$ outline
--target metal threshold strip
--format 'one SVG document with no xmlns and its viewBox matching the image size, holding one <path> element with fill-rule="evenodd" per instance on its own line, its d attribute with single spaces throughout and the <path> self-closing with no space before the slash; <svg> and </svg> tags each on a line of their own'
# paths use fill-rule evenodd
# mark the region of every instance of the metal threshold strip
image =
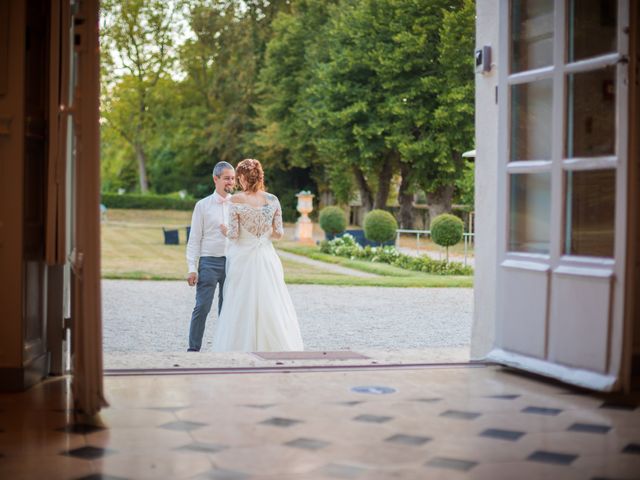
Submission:
<svg viewBox="0 0 640 480">
<path fill-rule="evenodd" d="M 471 368 L 483 368 L 496 364 L 485 362 L 475 362 L 432 363 L 376 364 L 326 365 L 292 365 L 270 366 L 230 367 L 206 368 L 192 368 L 186 367 L 164 368 L 130 369 L 104 369 L 104 376 L 131 376 L 154 375 L 216 375 L 239 374 L 274 373 L 316 372 L 354 371 L 371 370 L 401 370 L 424 369 Z"/>
</svg>

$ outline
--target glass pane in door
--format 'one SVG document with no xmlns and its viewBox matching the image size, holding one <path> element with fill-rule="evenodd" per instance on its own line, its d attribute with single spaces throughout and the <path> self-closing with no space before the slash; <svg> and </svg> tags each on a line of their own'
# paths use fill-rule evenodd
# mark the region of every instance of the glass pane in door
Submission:
<svg viewBox="0 0 640 480">
<path fill-rule="evenodd" d="M 615 154 L 616 129 L 615 125 L 616 93 L 615 70 L 614 67 L 567 75 L 567 124 L 565 148 L 567 157 L 587 157 L 611 155 Z"/>
<path fill-rule="evenodd" d="M 617 48 L 617 0 L 570 0 L 568 10 L 568 39 L 569 43 L 568 54 L 568 61 L 572 62 L 599 55 L 615 52 Z"/>
<path fill-rule="evenodd" d="M 566 173 L 566 185 L 567 199 L 565 253 L 571 255 L 605 257 L 613 257 L 614 251 L 615 186 L 616 171 L 612 169 L 604 170 L 575 171 Z"/>
<path fill-rule="evenodd" d="M 553 0 L 512 0 L 510 13 L 511 17 L 511 73 L 548 66 L 553 63 Z"/>
<path fill-rule="evenodd" d="M 533 160 L 547 160 L 551 158 L 552 105 L 552 79 L 547 79 L 528 83 L 511 86 L 511 115 L 510 122 L 511 134 L 510 161 Z"/>
<path fill-rule="evenodd" d="M 549 252 L 550 188 L 550 172 L 530 174 L 510 174 L 510 201 L 509 224 L 509 236 L 508 243 L 510 251 L 545 254 Z"/>
</svg>

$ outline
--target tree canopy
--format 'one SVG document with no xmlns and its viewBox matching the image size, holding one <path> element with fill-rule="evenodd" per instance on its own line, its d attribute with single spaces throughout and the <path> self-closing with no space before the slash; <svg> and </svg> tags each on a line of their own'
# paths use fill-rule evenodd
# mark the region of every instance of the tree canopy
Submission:
<svg viewBox="0 0 640 480">
<path fill-rule="evenodd" d="M 460 153 L 473 147 L 473 88 L 474 0 L 104 0 L 102 6 L 106 20 L 103 30 L 103 190 L 124 189 L 165 193 L 183 190 L 200 197 L 211 189 L 210 172 L 216 161 L 225 160 L 234 164 L 246 157 L 259 157 L 265 166 L 269 185 L 279 196 L 301 188 L 330 193 L 339 204 L 359 197 L 365 209 L 387 208 L 393 186 L 399 186 L 400 222 L 407 228 L 415 192 L 424 191 L 435 214 L 449 210 L 455 195 L 468 199 L 469 177 Z"/>
</svg>

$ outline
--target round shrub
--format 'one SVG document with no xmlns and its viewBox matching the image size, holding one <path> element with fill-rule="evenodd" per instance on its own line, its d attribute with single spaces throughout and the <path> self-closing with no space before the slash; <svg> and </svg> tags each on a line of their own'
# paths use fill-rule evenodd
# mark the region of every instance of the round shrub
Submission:
<svg viewBox="0 0 640 480">
<path fill-rule="evenodd" d="M 386 211 L 377 209 L 371 211 L 365 215 L 363 225 L 365 237 L 369 240 L 374 242 L 381 243 L 387 242 L 395 238 L 398 225 L 394 216 Z"/>
<path fill-rule="evenodd" d="M 322 209 L 319 214 L 319 222 L 320 226 L 325 233 L 332 236 L 344 232 L 347 225 L 346 215 L 342 209 L 336 206 L 329 206 Z"/>
<path fill-rule="evenodd" d="M 432 240 L 438 245 L 448 247 L 456 244 L 461 241 L 463 237 L 464 225 L 462 221 L 459 217 L 449 214 L 440 214 L 431 223 L 430 229 Z"/>
</svg>

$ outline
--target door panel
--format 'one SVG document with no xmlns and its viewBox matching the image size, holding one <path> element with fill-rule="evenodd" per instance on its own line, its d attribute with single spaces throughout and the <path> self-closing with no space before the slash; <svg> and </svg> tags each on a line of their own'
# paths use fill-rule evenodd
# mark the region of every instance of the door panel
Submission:
<svg viewBox="0 0 640 480">
<path fill-rule="evenodd" d="M 570 366 L 584 368 L 604 373 L 607 371 L 608 364 L 612 285 L 613 279 L 608 270 L 603 270 L 600 277 L 588 272 L 571 272 L 566 269 L 557 269 L 553 275 L 553 289 L 551 301 L 551 312 L 549 326 L 549 360 Z"/>
<path fill-rule="evenodd" d="M 505 290 L 504 295 L 511 300 L 503 304 L 503 317 L 510 320 L 504 324 L 503 336 L 504 340 L 503 345 L 505 349 L 515 352 L 540 358 L 544 358 L 545 354 L 547 296 L 549 285 L 549 273 L 547 267 L 533 264 L 528 267 L 514 262 L 505 262 L 502 266 L 505 283 Z"/>
</svg>

